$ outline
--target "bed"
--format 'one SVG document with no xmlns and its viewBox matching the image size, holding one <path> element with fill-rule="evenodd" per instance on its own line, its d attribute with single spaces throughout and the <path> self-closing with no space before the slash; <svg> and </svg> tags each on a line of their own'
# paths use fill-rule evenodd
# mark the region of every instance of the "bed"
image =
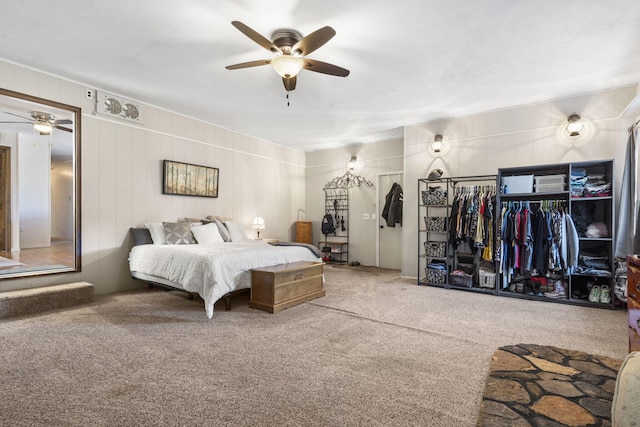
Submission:
<svg viewBox="0 0 640 427">
<path fill-rule="evenodd" d="M 260 240 L 242 240 L 226 242 L 208 242 L 204 244 L 153 244 L 150 237 L 144 236 L 150 232 L 143 228 L 136 228 L 131 230 L 134 237 L 134 246 L 129 253 L 129 267 L 133 277 L 150 283 L 156 283 L 200 295 L 204 301 L 207 318 L 212 318 L 216 301 L 232 292 L 251 287 L 251 269 L 301 261 L 322 262 L 318 249 L 311 245 L 290 243 L 270 243 Z"/>
</svg>

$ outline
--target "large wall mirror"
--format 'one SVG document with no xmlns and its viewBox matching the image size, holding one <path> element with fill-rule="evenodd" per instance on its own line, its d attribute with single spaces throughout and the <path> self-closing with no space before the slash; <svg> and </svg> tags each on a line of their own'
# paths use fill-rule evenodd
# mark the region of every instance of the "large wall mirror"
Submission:
<svg viewBox="0 0 640 427">
<path fill-rule="evenodd" d="M 80 253 L 80 128 L 81 112 L 79 108 L 7 90 L 0 88 L 0 280 L 28 276 L 81 271 Z"/>
</svg>

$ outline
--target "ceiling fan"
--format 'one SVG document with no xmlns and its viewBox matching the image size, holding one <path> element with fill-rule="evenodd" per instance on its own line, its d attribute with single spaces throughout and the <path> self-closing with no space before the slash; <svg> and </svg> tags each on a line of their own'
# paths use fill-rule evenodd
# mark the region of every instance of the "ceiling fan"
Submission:
<svg viewBox="0 0 640 427">
<path fill-rule="evenodd" d="M 296 88 L 297 74 L 303 69 L 330 75 L 344 77 L 349 76 L 349 70 L 328 63 L 306 58 L 306 56 L 321 47 L 336 34 L 335 30 L 329 26 L 323 27 L 304 37 L 297 31 L 289 29 L 280 29 L 273 32 L 271 41 L 246 25 L 238 21 L 232 21 L 232 25 L 252 40 L 275 55 L 272 59 L 259 60 L 241 63 L 227 66 L 226 69 L 233 70 L 271 64 L 282 79 L 286 91 L 292 91 Z"/>
<path fill-rule="evenodd" d="M 17 117 L 28 121 L 0 121 L 0 123 L 26 124 L 30 124 L 42 135 L 50 134 L 53 128 L 54 128 L 68 132 L 72 132 L 72 129 L 58 125 L 65 124 L 73 124 L 73 121 L 69 119 L 54 119 L 54 115 L 49 113 L 36 111 L 31 111 L 31 118 L 24 117 L 4 110 L 3 113 Z"/>
</svg>

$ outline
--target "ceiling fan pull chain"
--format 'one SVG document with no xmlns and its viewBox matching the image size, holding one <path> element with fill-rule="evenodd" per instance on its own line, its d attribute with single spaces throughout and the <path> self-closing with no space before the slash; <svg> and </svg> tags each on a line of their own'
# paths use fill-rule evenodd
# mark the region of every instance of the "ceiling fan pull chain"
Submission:
<svg viewBox="0 0 640 427">
<path fill-rule="evenodd" d="M 287 104 L 288 108 L 290 106 L 289 97 L 289 91 L 287 91 L 286 96 L 287 102 Z"/>
</svg>

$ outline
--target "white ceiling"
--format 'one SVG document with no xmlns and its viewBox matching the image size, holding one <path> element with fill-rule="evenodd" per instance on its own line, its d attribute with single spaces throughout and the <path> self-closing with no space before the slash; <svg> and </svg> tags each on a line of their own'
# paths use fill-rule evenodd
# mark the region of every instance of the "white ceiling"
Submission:
<svg viewBox="0 0 640 427">
<path fill-rule="evenodd" d="M 400 135 L 404 125 L 552 99 L 640 82 L 640 0 L 456 0 L 339 0 L 134 0 L 85 1 L 61 0 L 48 4 L 34 0 L 0 0 L 0 57 L 88 85 L 191 116 L 239 132 L 305 151 L 378 140 Z M 268 38 L 276 28 L 293 28 L 306 35 L 323 26 L 332 26 L 338 35 L 308 57 L 348 68 L 352 73 L 345 79 L 302 70 L 288 107 L 282 82 L 271 66 L 229 71 L 224 66 L 246 61 L 272 58 L 271 54 L 230 25 L 237 19 Z"/>
</svg>

